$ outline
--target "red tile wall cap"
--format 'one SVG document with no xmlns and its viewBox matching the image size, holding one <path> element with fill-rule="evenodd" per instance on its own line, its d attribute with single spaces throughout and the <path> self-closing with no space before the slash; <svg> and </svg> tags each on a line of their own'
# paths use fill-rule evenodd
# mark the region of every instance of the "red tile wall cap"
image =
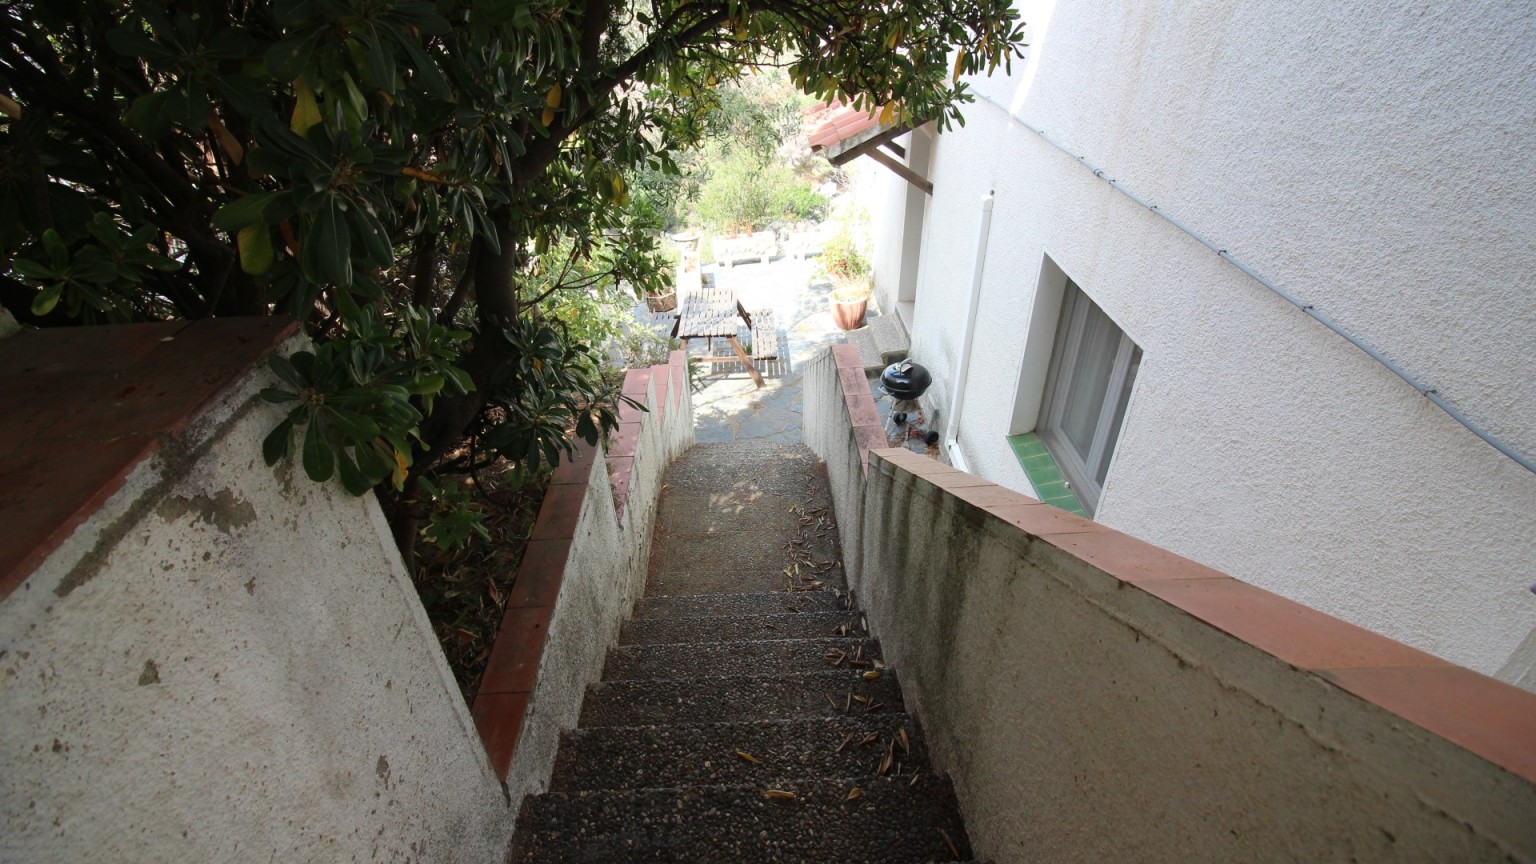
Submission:
<svg viewBox="0 0 1536 864">
<path fill-rule="evenodd" d="M 1309 671 L 1358 697 L 1468 751 L 1529 782 L 1536 783 L 1536 694 L 1508 685 L 1246 583 L 1135 538 L 985 482 L 950 487 L 952 493 L 1085 562 L 1298 669 Z M 876 460 L 909 471 L 929 460 L 903 449 L 871 450 Z M 942 487 L 957 480 L 942 472 L 925 477 Z M 1024 501 L 1004 504 L 1013 494 Z"/>
<path fill-rule="evenodd" d="M 130 473 L 163 444 L 180 436 L 279 344 L 299 331 L 296 323 L 284 316 L 30 330 L 0 342 L 0 405 L 23 404 L 0 421 L 0 590 L 0 600 L 14 590 L 86 520 L 120 489 Z M 38 379 L 50 379 L 58 386 L 37 387 Z"/>
<path fill-rule="evenodd" d="M 649 368 L 631 369 L 625 373 L 622 389 L 623 395 L 630 396 L 642 402 L 646 401 L 651 373 Z"/>
<path fill-rule="evenodd" d="M 904 448 L 887 448 L 871 451 L 879 456 L 881 462 L 892 465 L 919 476 L 925 476 L 933 474 L 962 473 L 959 469 L 935 459 Z"/>
<path fill-rule="evenodd" d="M 529 607 L 509 606 L 505 611 L 477 694 L 492 695 L 500 693 L 532 692 L 554 609 L 551 605 Z"/>
<path fill-rule="evenodd" d="M 517 743 L 532 693 L 503 693 L 477 696 L 471 712 L 493 770 L 499 779 L 505 780 Z"/>
<path fill-rule="evenodd" d="M 917 475 L 922 481 L 946 490 L 955 490 L 971 487 L 982 487 L 1002 489 L 989 481 L 967 472 L 956 470 L 947 472 L 935 471 Z M 1021 501 L 998 502 L 1001 503 L 1024 503 Z"/>
<path fill-rule="evenodd" d="M 1446 661 L 1236 579 L 1212 579 L 1166 580 L 1141 582 L 1140 588 L 1201 620 L 1298 668 L 1309 669 L 1448 665 Z"/>
<path fill-rule="evenodd" d="M 579 439 L 573 442 L 574 453 L 571 458 L 562 460 L 553 473 L 551 479 L 551 485 L 564 484 L 586 484 L 590 482 L 591 469 L 596 456 L 597 448 Z"/>
<path fill-rule="evenodd" d="M 546 492 L 530 536 L 533 540 L 569 539 L 574 536 L 581 508 L 584 502 L 588 486 L 575 484 L 550 485 Z"/>
<path fill-rule="evenodd" d="M 1536 695 L 1456 665 L 1392 666 L 1322 670 L 1323 679 L 1480 757 L 1530 783 L 1536 783 Z"/>
<path fill-rule="evenodd" d="M 1137 584 L 1158 580 L 1203 579 L 1229 579 L 1228 575 L 1125 534 L 1112 531 L 1045 535 L 1043 539 L 1049 544 L 1122 581 Z"/>
<path fill-rule="evenodd" d="M 862 368 L 839 366 L 838 371 L 838 376 L 845 397 L 854 397 L 862 394 L 871 398 L 868 380 L 864 375 Z"/>
<path fill-rule="evenodd" d="M 837 343 L 830 346 L 835 366 L 839 368 L 857 368 L 862 372 L 862 363 L 856 346 L 848 343 Z"/>
<path fill-rule="evenodd" d="M 1104 532 L 1112 530 L 1100 524 L 1053 506 L 1037 502 L 1023 504 L 990 504 L 982 508 L 992 515 L 1024 531 L 1032 536 L 1043 536 L 1053 534 Z M 957 495 L 968 490 L 956 490 Z"/>
<path fill-rule="evenodd" d="M 0 548 L 0 601 L 20 586 L 69 536 L 116 494 L 133 471 L 161 448 L 158 439 L 138 437 L 105 442 L 59 441 L 45 447 L 33 441 L 0 461 Z"/>
<path fill-rule="evenodd" d="M 880 425 L 880 420 L 872 398 L 867 393 L 862 396 L 845 396 L 845 400 L 851 425 Z"/>
<path fill-rule="evenodd" d="M 622 422 L 617 430 L 609 440 L 608 454 L 609 458 L 633 456 L 637 448 L 644 421 L 633 421 L 631 422 Z"/>
<path fill-rule="evenodd" d="M 636 407 L 626 402 L 619 402 L 618 418 L 620 423 L 643 422 L 650 412 L 642 408 Z M 643 399 L 638 398 L 635 400 L 643 406 L 645 404 Z"/>
<path fill-rule="evenodd" d="M 506 601 L 508 606 L 554 606 L 563 581 L 564 569 L 568 560 L 573 541 L 569 539 L 553 540 L 530 540 L 526 547 L 511 590 Z"/>
</svg>

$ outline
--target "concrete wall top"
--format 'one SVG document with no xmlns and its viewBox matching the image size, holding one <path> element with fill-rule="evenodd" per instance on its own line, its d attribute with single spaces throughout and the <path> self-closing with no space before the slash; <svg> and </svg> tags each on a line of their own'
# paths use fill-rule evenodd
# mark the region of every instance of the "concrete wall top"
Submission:
<svg viewBox="0 0 1536 864">
<path fill-rule="evenodd" d="M 132 468 L 183 433 L 217 398 L 279 344 L 297 332 L 299 326 L 287 317 L 261 317 L 24 331 L 0 344 L 0 466 L 0 600 L 9 595 L 71 532 L 117 490 Z"/>
</svg>

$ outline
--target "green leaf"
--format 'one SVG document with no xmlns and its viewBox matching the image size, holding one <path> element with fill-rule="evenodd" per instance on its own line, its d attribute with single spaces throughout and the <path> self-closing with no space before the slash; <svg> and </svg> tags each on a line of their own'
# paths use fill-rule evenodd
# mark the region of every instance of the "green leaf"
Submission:
<svg viewBox="0 0 1536 864">
<path fill-rule="evenodd" d="M 325 411 L 332 427 L 351 440 L 359 442 L 371 441 L 379 436 L 380 430 L 378 424 L 366 416 L 346 409 L 338 408 L 333 405 L 327 405 Z"/>
<path fill-rule="evenodd" d="M 262 446 L 264 459 L 267 465 L 273 465 L 291 454 L 291 433 L 295 424 L 291 417 L 284 420 L 264 438 Z"/>
<path fill-rule="evenodd" d="M 264 64 L 267 74 L 273 78 L 282 81 L 290 81 L 302 76 L 319 40 L 319 33 L 310 33 L 305 35 L 292 37 L 272 45 L 267 51 L 264 57 Z"/>
<path fill-rule="evenodd" d="M 49 314 L 58 304 L 62 296 L 62 284 L 53 284 L 44 288 L 34 300 L 31 305 L 32 314 L 40 317 Z"/>
<path fill-rule="evenodd" d="M 153 91 L 136 98 L 124 115 L 124 122 L 129 128 L 139 132 L 151 140 L 157 140 L 165 136 L 172 129 L 172 119 L 166 108 L 170 94 L 166 91 Z"/>
<path fill-rule="evenodd" d="M 307 275 L 315 281 L 332 283 L 347 286 L 352 282 L 351 233 L 339 196 L 330 193 L 314 218 L 300 250 L 301 263 Z"/>
<path fill-rule="evenodd" d="M 301 374 L 290 359 L 274 354 L 269 356 L 267 362 L 269 367 L 280 379 L 296 388 L 302 389 L 308 386 L 308 382 Z"/>
<path fill-rule="evenodd" d="M 316 482 L 325 482 L 334 474 L 334 455 L 322 432 L 321 425 L 317 420 L 312 420 L 306 427 L 303 448 L 303 463 L 307 477 Z"/>
<path fill-rule="evenodd" d="M 215 226 L 224 230 L 234 232 L 261 221 L 263 211 L 277 197 L 288 194 L 284 191 L 251 193 L 224 205 L 214 214 L 212 221 Z"/>
<path fill-rule="evenodd" d="M 292 392 L 272 387 L 267 387 L 260 390 L 260 396 L 266 401 L 272 403 L 279 404 L 297 401 L 300 397 Z"/>
<path fill-rule="evenodd" d="M 27 259 L 16 259 L 12 264 L 12 268 L 16 273 L 24 278 L 41 281 L 55 278 L 56 274 L 54 270 L 37 262 Z"/>
<path fill-rule="evenodd" d="M 248 225 L 238 232 L 237 239 L 241 268 L 246 274 L 259 275 L 267 271 L 274 262 L 274 252 L 271 240 L 270 229 L 264 224 L 259 222 Z"/>
<path fill-rule="evenodd" d="M 374 484 L 359 468 L 344 450 L 337 453 L 337 464 L 339 476 L 343 486 L 350 495 L 361 496 L 371 489 Z"/>
<path fill-rule="evenodd" d="M 52 228 L 44 230 L 41 240 L 53 266 L 56 271 L 64 269 L 69 264 L 69 253 L 67 247 L 58 231 Z"/>
</svg>

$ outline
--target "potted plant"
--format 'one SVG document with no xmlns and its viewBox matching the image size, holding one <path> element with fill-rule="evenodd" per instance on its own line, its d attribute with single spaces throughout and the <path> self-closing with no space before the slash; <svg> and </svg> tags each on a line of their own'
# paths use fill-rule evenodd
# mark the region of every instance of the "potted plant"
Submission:
<svg viewBox="0 0 1536 864">
<path fill-rule="evenodd" d="M 834 286 L 829 299 L 829 303 L 835 325 L 844 331 L 863 327 L 869 297 L 871 293 L 869 264 L 860 251 L 847 229 L 838 231 L 824 246 L 820 259 L 821 267 Z"/>
<path fill-rule="evenodd" d="M 663 248 L 662 253 L 663 259 L 672 265 L 672 269 L 664 269 L 654 275 L 657 276 L 642 288 L 642 293 L 649 310 L 654 313 L 673 311 L 677 305 L 677 287 L 687 276 L 688 257 L 686 252 L 681 252 L 674 248 Z M 697 269 L 696 263 L 694 267 L 695 273 Z"/>
</svg>

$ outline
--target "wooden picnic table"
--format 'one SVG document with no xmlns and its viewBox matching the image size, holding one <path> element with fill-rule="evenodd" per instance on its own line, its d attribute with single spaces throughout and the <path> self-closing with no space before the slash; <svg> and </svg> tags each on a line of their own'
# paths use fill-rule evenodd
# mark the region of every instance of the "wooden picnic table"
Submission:
<svg viewBox="0 0 1536 864">
<path fill-rule="evenodd" d="M 699 358 L 702 362 L 715 363 L 738 361 L 746 368 L 758 388 L 765 387 L 764 380 L 738 341 L 737 334 L 743 326 L 752 327 L 752 319 L 732 289 L 709 286 L 688 293 L 682 300 L 672 336 L 683 340 L 685 352 L 689 340 L 695 338 L 724 338 L 732 348 L 734 356 L 710 356 Z"/>
</svg>

